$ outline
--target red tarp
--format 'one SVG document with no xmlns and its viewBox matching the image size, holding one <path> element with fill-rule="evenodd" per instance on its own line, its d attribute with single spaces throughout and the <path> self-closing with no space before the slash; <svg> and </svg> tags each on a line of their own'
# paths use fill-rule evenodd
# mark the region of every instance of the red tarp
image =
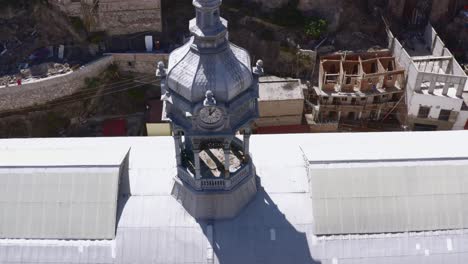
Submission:
<svg viewBox="0 0 468 264">
<path fill-rule="evenodd" d="M 280 126 L 260 127 L 256 130 L 258 134 L 286 134 L 305 133 L 309 133 L 310 129 L 308 125 L 289 125 L 285 126 Z"/>
<path fill-rule="evenodd" d="M 103 135 L 107 137 L 120 136 L 127 136 L 127 121 L 124 119 L 116 119 L 112 120 L 108 120 L 104 121 L 103 126 Z"/>
</svg>

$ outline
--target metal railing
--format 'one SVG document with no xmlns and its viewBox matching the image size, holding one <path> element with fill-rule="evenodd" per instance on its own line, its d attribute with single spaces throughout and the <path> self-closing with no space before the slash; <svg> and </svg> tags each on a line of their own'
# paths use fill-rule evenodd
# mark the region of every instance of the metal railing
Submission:
<svg viewBox="0 0 468 264">
<path fill-rule="evenodd" d="M 232 173 L 228 179 L 220 178 L 208 178 L 196 179 L 192 174 L 182 167 L 178 167 L 178 178 L 196 190 L 200 191 L 207 190 L 230 190 L 232 189 L 250 175 L 253 164 L 250 162 L 245 165 L 239 170 L 234 173 Z"/>
</svg>

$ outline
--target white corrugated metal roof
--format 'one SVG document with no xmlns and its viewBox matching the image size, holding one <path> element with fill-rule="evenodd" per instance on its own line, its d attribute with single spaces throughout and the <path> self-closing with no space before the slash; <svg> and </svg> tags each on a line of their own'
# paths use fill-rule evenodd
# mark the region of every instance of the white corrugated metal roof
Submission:
<svg viewBox="0 0 468 264">
<path fill-rule="evenodd" d="M 129 150 L 128 146 L 118 147 L 108 146 L 104 148 L 89 147 L 85 148 L 81 147 L 67 148 L 66 145 L 60 146 L 62 144 L 54 144 L 50 146 L 41 148 L 30 148 L 22 144 L 10 146 L 7 144 L 0 143 L 0 167 L 20 167 L 45 166 L 49 167 L 56 166 L 119 166 Z M 35 142 L 32 139 L 30 143 Z"/>
<path fill-rule="evenodd" d="M 341 133 L 319 134 L 286 135 L 282 136 L 273 135 L 258 137 L 253 139 L 253 144 L 260 144 L 265 145 L 269 142 L 277 142 L 281 141 L 288 142 L 293 146 L 302 149 L 308 161 L 315 162 L 346 161 L 404 160 L 412 159 L 416 160 L 433 159 L 447 159 L 468 158 L 468 131 L 448 131 L 446 132 L 403 132 L 381 133 L 357 133 L 347 134 Z M 264 151 L 268 151 L 267 147 Z"/>
<path fill-rule="evenodd" d="M 468 233 L 464 231 L 430 232 L 415 234 L 336 236 L 318 239 L 313 232 L 312 198 L 309 190 L 304 155 L 310 160 L 346 160 L 352 158 L 389 158 L 402 156 L 408 158 L 435 157 L 460 157 L 468 153 L 468 132 L 438 132 L 434 133 L 413 133 L 348 134 L 252 136 L 251 151 L 263 189 L 259 189 L 259 194 L 237 218 L 228 221 L 196 222 L 170 194 L 175 168 L 173 139 L 165 137 L 149 138 L 25 139 L 0 140 L 1 147 L 39 149 L 60 146 L 69 148 L 92 147 L 104 149 L 112 147 L 131 146 L 129 179 L 121 183 L 123 188 L 119 202 L 120 211 L 116 239 L 108 244 L 88 241 L 46 241 L 42 244 L 36 240 L 18 241 L 0 240 L 0 263 L 123 263 L 179 264 L 212 263 L 339 263 L 395 263 L 400 264 L 445 263 L 464 264 L 468 262 L 468 251 L 466 247 Z M 213 225 L 213 246 L 208 240 L 206 235 L 208 223 Z M 211 262 L 210 248 L 214 249 L 214 258 Z"/>
</svg>

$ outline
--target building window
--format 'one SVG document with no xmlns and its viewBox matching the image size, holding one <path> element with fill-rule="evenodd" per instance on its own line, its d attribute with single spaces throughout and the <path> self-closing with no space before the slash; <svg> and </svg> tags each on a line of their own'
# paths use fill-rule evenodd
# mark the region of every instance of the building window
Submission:
<svg viewBox="0 0 468 264">
<path fill-rule="evenodd" d="M 351 77 L 346 77 L 346 84 L 351 84 Z"/>
<path fill-rule="evenodd" d="M 337 112 L 333 111 L 330 111 L 328 115 L 329 120 L 333 121 L 337 120 L 338 116 L 337 117 Z"/>
<path fill-rule="evenodd" d="M 393 64 L 390 60 L 390 62 L 388 62 L 388 68 L 387 66 L 388 70 L 389 71 L 393 71 L 394 69 L 393 68 Z"/>
<path fill-rule="evenodd" d="M 452 111 L 450 110 L 442 110 L 440 111 L 439 120 L 446 121 L 447 121 L 451 118 L 450 117 Z"/>
<path fill-rule="evenodd" d="M 347 101 L 349 99 L 345 97 L 341 99 L 343 101 Z"/>
<path fill-rule="evenodd" d="M 362 100 L 360 101 L 366 101 L 368 99 L 364 97 L 360 99 Z"/>
<path fill-rule="evenodd" d="M 323 97 L 323 101 L 328 101 L 329 97 Z"/>
<path fill-rule="evenodd" d="M 418 118 L 428 118 L 430 111 L 430 107 L 420 106 L 418 113 Z"/>
</svg>

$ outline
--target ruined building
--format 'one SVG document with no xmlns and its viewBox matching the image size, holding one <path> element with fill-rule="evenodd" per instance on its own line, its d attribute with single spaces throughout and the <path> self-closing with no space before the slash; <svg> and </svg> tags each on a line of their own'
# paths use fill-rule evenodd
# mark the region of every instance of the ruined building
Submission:
<svg viewBox="0 0 468 264">
<path fill-rule="evenodd" d="M 407 82 L 406 103 L 408 106 L 408 125 L 411 129 L 418 130 L 457 130 L 467 128 L 468 112 L 468 94 L 464 91 L 468 90 L 467 76 L 450 51 L 446 48 L 444 43 L 429 23 L 423 32 L 414 32 L 403 37 L 402 43 L 395 37 L 390 30 L 387 30 L 389 38 L 389 47 L 397 61 L 406 70 L 407 76 Z"/>
<path fill-rule="evenodd" d="M 306 117 L 312 131 L 337 131 L 339 122 L 366 120 L 382 120 L 390 115 L 397 116 L 396 108 L 402 101 L 402 96 L 404 92 L 404 70 L 397 63 L 390 53 L 385 51 L 360 54 L 335 54 L 322 57 L 320 63 L 319 86 L 313 88 L 307 102 L 308 110 Z"/>
<path fill-rule="evenodd" d="M 92 32 L 104 31 L 110 35 L 117 35 L 130 34 L 148 31 L 162 31 L 161 8 L 161 0 L 49 0 L 49 3 L 55 6 L 68 15 L 82 19 L 86 28 Z"/>
</svg>

